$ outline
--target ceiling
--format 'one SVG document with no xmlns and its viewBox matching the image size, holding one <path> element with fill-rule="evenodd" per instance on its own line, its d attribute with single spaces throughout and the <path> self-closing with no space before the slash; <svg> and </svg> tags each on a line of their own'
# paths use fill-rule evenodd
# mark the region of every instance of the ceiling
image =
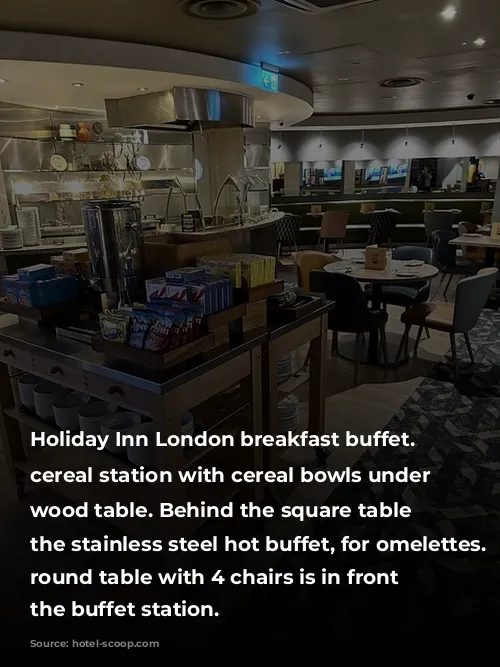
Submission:
<svg viewBox="0 0 500 667">
<path fill-rule="evenodd" d="M 0 102 L 51 109 L 105 113 L 105 99 L 132 96 L 166 90 L 176 87 L 184 87 L 221 89 L 240 93 L 252 97 L 255 101 L 256 119 L 260 122 L 272 121 L 281 118 L 294 122 L 308 117 L 312 111 L 310 105 L 299 98 L 291 95 L 272 93 L 248 84 L 204 76 L 194 76 L 185 74 L 103 66 L 45 62 L 3 60 L 0 65 L 0 77 L 8 82 L 0 86 Z M 81 88 L 73 86 L 74 82 L 82 84 Z"/>
<path fill-rule="evenodd" d="M 68 10 L 67 0 L 53 0 L 49 3 L 34 3 L 30 0 L 17 0 L 2 7 L 2 29 L 90 37 L 162 46 L 226 57 L 242 62 L 258 64 L 262 61 L 278 66 L 282 72 L 312 87 L 314 94 L 314 111 L 318 114 L 393 112 L 466 107 L 475 108 L 484 98 L 500 97 L 500 2 L 496 0 L 381 0 L 316 15 L 307 15 L 278 4 L 273 0 L 263 0 L 260 12 L 247 18 L 224 21 L 208 21 L 185 16 L 175 0 L 141 0 L 140 4 L 123 3 L 119 6 L 110 0 L 87 0 L 77 14 Z M 420 86 L 395 91 L 381 88 L 378 83 L 382 78 L 417 75 L 425 80 Z M 439 12 L 451 3 L 457 7 L 458 13 L 454 21 L 444 21 Z M 487 40 L 483 47 L 474 46 L 473 42 L 479 36 Z M 41 95 L 41 85 L 35 80 L 31 83 Z M 5 99 L 5 85 L 0 88 L 0 100 Z M 466 99 L 471 92 L 476 96 L 473 101 Z"/>
</svg>

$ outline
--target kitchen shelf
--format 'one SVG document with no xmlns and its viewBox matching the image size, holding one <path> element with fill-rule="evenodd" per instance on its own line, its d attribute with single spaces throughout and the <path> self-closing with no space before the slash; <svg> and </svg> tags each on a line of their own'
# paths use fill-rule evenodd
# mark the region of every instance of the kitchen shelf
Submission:
<svg viewBox="0 0 500 667">
<path fill-rule="evenodd" d="M 29 170 L 3 169 L 3 173 L 10 174 L 32 174 L 37 173 L 58 175 L 57 176 L 70 174 L 99 175 L 106 175 L 111 176 L 114 174 L 123 174 L 123 173 L 132 175 L 154 173 L 162 173 L 170 171 L 179 171 L 183 170 L 192 171 L 189 167 L 176 168 L 172 168 L 140 170 L 134 171 L 124 169 L 108 170 L 95 170 L 91 169 L 73 170 L 68 169 L 64 171 L 57 171 L 53 169 Z"/>
</svg>

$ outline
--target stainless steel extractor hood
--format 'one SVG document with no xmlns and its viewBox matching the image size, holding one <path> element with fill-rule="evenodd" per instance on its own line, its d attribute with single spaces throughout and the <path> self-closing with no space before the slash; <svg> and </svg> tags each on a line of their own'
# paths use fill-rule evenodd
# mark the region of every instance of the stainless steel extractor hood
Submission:
<svg viewBox="0 0 500 667">
<path fill-rule="evenodd" d="M 109 99 L 105 100 L 108 123 L 110 127 L 126 127 L 131 128 L 193 131 L 200 128 L 254 127 L 254 99 L 238 94 L 215 90 L 188 88 L 175 88 L 171 90 L 117 99 Z"/>
</svg>

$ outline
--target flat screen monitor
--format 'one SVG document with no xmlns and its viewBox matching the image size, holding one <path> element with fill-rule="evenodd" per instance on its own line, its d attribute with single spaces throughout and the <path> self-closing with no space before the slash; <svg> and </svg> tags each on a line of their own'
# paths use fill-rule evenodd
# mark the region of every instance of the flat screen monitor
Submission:
<svg viewBox="0 0 500 667">
<path fill-rule="evenodd" d="M 342 180 L 342 167 L 330 167 L 324 171 L 324 183 L 331 182 L 337 182 Z"/>
</svg>

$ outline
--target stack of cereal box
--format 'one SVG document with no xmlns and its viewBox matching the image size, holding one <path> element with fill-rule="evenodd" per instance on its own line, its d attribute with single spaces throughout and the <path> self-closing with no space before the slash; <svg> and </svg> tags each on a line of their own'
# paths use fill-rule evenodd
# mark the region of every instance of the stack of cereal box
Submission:
<svg viewBox="0 0 500 667">
<path fill-rule="evenodd" d="M 176 304 L 179 302 L 183 302 L 201 307 L 203 315 L 207 316 L 228 308 L 233 305 L 233 281 L 228 277 L 216 275 L 209 276 L 202 268 L 186 267 L 167 271 L 165 277 L 146 280 L 146 288 L 147 302 L 152 303 Z"/>
<path fill-rule="evenodd" d="M 271 256 L 243 253 L 230 253 L 225 255 L 201 257 L 197 258 L 197 266 L 205 271 L 211 276 L 221 276 L 230 279 L 236 288 L 246 287 L 251 288 L 273 282 L 275 277 L 275 257 Z"/>
</svg>

